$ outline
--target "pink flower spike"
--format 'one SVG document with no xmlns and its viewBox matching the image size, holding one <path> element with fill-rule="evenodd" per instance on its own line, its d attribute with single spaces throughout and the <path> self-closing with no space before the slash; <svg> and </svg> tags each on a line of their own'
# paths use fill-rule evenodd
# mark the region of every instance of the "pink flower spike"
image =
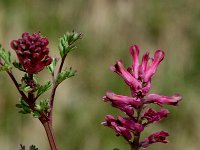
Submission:
<svg viewBox="0 0 200 150">
<path fill-rule="evenodd" d="M 158 132 L 154 133 L 148 137 L 147 138 L 146 137 L 144 141 L 140 142 L 141 147 L 146 148 L 151 144 L 160 142 L 161 143 L 167 143 L 169 142 L 165 139 L 169 136 L 168 132 L 162 131 L 160 132 Z"/>
<path fill-rule="evenodd" d="M 110 67 L 111 70 L 115 72 L 119 75 L 125 80 L 126 84 L 135 89 L 136 92 L 137 90 L 137 89 L 141 88 L 142 85 L 141 84 L 134 76 L 130 74 L 124 66 L 122 62 L 123 61 L 117 61 L 115 65 Z"/>
<path fill-rule="evenodd" d="M 159 105 L 165 104 L 177 106 L 180 101 L 182 100 L 182 96 L 181 96 L 178 94 L 177 94 L 173 96 L 164 96 L 156 94 L 150 94 L 147 96 L 146 103 L 152 103 L 161 104 Z"/>
<path fill-rule="evenodd" d="M 139 62 L 138 58 L 139 52 L 139 47 L 136 45 L 134 45 L 130 47 L 129 50 L 132 56 L 133 61 L 132 66 L 132 67 L 134 71 L 134 76 L 137 80 L 139 76 Z"/>
<path fill-rule="evenodd" d="M 157 50 L 154 55 L 153 61 L 151 67 L 150 65 L 146 71 L 144 78 L 144 82 L 148 82 L 155 73 L 160 62 L 164 59 L 165 53 L 163 51 L 159 50 Z"/>
<path fill-rule="evenodd" d="M 137 107 L 141 105 L 142 103 L 143 102 L 139 99 L 135 99 L 137 98 L 127 96 L 119 95 L 116 94 L 110 91 L 109 91 L 105 94 L 107 95 L 102 98 L 106 101 L 115 102 L 117 102 L 122 103 L 133 106 L 133 107 Z"/>
</svg>

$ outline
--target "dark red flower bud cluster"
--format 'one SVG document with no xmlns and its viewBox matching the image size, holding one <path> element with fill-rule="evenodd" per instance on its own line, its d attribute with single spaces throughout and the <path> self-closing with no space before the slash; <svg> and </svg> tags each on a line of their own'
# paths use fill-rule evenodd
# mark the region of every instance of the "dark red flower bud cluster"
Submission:
<svg viewBox="0 0 200 150">
<path fill-rule="evenodd" d="M 19 61 L 22 65 L 25 71 L 30 74 L 34 74 L 44 69 L 44 67 L 49 65 L 52 61 L 52 59 L 49 55 L 49 48 L 47 48 L 47 47 L 49 43 L 48 39 L 44 37 L 41 37 L 40 33 L 35 33 L 31 35 L 28 33 L 26 32 L 22 34 L 22 38 L 20 38 L 17 40 L 15 40 L 11 41 L 11 46 L 15 51 L 18 57 Z"/>
</svg>

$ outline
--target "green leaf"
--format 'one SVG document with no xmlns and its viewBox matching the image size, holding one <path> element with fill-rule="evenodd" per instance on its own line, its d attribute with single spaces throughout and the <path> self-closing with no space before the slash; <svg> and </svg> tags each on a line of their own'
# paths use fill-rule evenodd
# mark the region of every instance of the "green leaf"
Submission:
<svg viewBox="0 0 200 150">
<path fill-rule="evenodd" d="M 32 112 L 32 111 L 27 103 L 22 99 L 20 99 L 18 104 L 16 104 L 16 108 L 17 107 L 22 109 L 18 112 L 24 114 L 28 114 Z"/>
<path fill-rule="evenodd" d="M 121 149 L 115 148 L 112 150 L 119 150 Z"/>
<path fill-rule="evenodd" d="M 74 45 L 77 40 L 82 38 L 82 34 L 80 33 L 74 32 L 74 31 L 72 32 L 68 32 L 65 34 L 59 39 L 59 43 L 58 47 L 60 52 L 60 54 L 62 58 L 66 55 L 71 51 L 77 47 Z"/>
<path fill-rule="evenodd" d="M 29 148 L 29 150 L 38 150 L 38 149 L 35 145 L 31 145 Z M 20 145 L 20 150 L 26 150 L 25 146 L 21 144 Z"/>
<path fill-rule="evenodd" d="M 42 100 L 38 103 L 40 104 L 36 104 L 35 109 L 36 110 L 39 112 L 49 112 L 50 106 L 49 107 L 49 102 L 46 98 L 45 100 Z"/>
<path fill-rule="evenodd" d="M 28 93 L 33 90 L 30 86 L 27 86 L 23 81 L 22 84 L 18 85 L 20 86 L 20 90 L 24 92 Z"/>
<path fill-rule="evenodd" d="M 38 150 L 38 147 L 37 149 L 35 145 L 31 145 L 29 148 L 29 150 Z"/>
<path fill-rule="evenodd" d="M 9 51 L 5 51 L 0 44 L 0 61 L 3 60 L 3 62 L 1 62 L 2 64 L 0 67 L 0 71 L 7 71 L 11 69 L 12 68 L 11 57 L 11 53 Z"/>
<path fill-rule="evenodd" d="M 29 148 L 29 150 L 38 150 L 38 147 L 37 149 L 35 145 L 31 145 Z"/>
<path fill-rule="evenodd" d="M 38 79 L 35 74 L 34 76 L 33 74 L 33 80 L 36 85 L 38 84 Z"/>
<path fill-rule="evenodd" d="M 41 116 L 39 112 L 38 111 L 34 111 L 33 114 L 34 119 L 35 118 L 39 118 Z"/>
<path fill-rule="evenodd" d="M 21 63 L 14 61 L 13 64 L 13 66 L 21 71 L 25 71 L 23 68 Z"/>
<path fill-rule="evenodd" d="M 57 59 L 55 58 L 53 58 L 52 62 L 48 67 L 47 65 L 47 69 L 48 69 L 50 73 L 53 73 L 56 65 L 57 63 Z"/>
<path fill-rule="evenodd" d="M 62 72 L 58 74 L 56 81 L 57 84 L 59 84 L 64 81 L 64 80 L 73 76 L 75 76 L 76 70 L 72 70 L 71 66 L 69 69 L 66 69 L 62 71 Z"/>
<path fill-rule="evenodd" d="M 37 92 L 37 95 L 41 95 L 42 94 L 51 88 L 52 84 L 49 80 L 48 82 L 47 82 L 43 85 L 38 85 L 37 90 L 36 88 Z"/>
<path fill-rule="evenodd" d="M 25 150 L 25 146 L 21 144 L 20 145 L 20 150 Z"/>
<path fill-rule="evenodd" d="M 22 105 L 20 104 L 16 104 L 17 109 L 18 108 L 22 108 Z"/>
</svg>

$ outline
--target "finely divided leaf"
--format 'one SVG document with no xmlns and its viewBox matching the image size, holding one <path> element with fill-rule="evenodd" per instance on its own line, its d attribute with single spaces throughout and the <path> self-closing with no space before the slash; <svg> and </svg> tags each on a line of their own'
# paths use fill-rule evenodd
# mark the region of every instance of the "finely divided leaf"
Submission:
<svg viewBox="0 0 200 150">
<path fill-rule="evenodd" d="M 60 52 L 61 57 L 63 58 L 65 56 L 71 51 L 77 47 L 74 45 L 77 40 L 80 39 L 81 39 L 82 35 L 83 34 L 79 33 L 72 31 L 74 32 L 68 32 L 65 34 L 64 35 L 64 36 L 59 39 L 59 43 L 58 47 Z"/>
<path fill-rule="evenodd" d="M 3 71 L 7 71 L 11 69 L 12 67 L 11 59 L 10 56 L 11 58 L 11 53 L 9 51 L 5 51 L 2 47 L 0 44 L 0 61 L 2 58 L 3 62 L 0 62 L 4 64 L 2 66 L 1 64 L 0 71 L 2 70 Z"/>
<path fill-rule="evenodd" d="M 58 74 L 56 81 L 57 84 L 59 84 L 66 79 L 71 77 L 74 76 L 75 76 L 76 70 L 72 70 L 71 66 L 69 69 L 66 69 L 62 71 L 62 72 Z"/>
<path fill-rule="evenodd" d="M 25 71 L 22 66 L 21 63 L 14 61 L 13 64 L 13 66 L 21 71 Z"/>
<path fill-rule="evenodd" d="M 47 82 L 43 85 L 38 85 L 37 90 L 37 95 L 41 95 L 42 94 L 51 88 L 52 84 L 49 80 L 48 82 Z"/>
</svg>

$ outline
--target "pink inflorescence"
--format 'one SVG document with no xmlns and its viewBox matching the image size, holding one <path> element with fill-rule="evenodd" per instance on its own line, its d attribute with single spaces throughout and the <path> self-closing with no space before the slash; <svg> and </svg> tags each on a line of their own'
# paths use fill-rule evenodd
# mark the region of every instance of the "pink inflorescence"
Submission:
<svg viewBox="0 0 200 150">
<path fill-rule="evenodd" d="M 161 107 L 165 104 L 177 106 L 182 98 L 181 96 L 177 94 L 173 96 L 166 96 L 155 94 L 147 94 L 150 90 L 151 86 L 151 80 L 156 71 L 158 66 L 163 59 L 165 55 L 163 51 L 159 50 L 156 51 L 153 58 L 150 57 L 148 52 L 143 55 L 142 61 L 140 64 L 138 59 L 139 53 L 139 47 L 136 45 L 132 45 L 129 50 L 133 60 L 132 66 L 126 69 L 123 64 L 121 60 L 117 61 L 115 65 L 111 66 L 111 70 L 115 72 L 123 78 L 125 82 L 130 88 L 131 96 L 118 95 L 109 90 L 103 98 L 104 102 L 111 102 L 112 106 L 119 109 L 127 115 L 124 117 L 118 116 L 116 120 L 112 115 L 107 115 L 104 122 L 102 124 L 111 128 L 115 130 L 116 134 L 121 136 L 125 138 L 132 147 L 136 147 L 138 149 L 142 147 L 145 148 L 151 144 L 156 142 L 167 143 L 166 137 L 170 135 L 167 132 L 163 131 L 155 133 L 144 139 L 144 141 L 139 141 L 140 134 L 144 129 L 146 127 L 150 124 L 158 122 L 162 119 L 168 116 L 169 112 L 167 109 L 162 108 L 158 111 L 154 110 L 151 108 L 147 108 L 149 104 L 156 104 Z"/>
<path fill-rule="evenodd" d="M 49 43 L 48 39 L 44 37 L 41 37 L 40 33 L 35 33 L 31 35 L 28 33 L 26 32 L 22 34 L 22 38 L 20 38 L 17 40 L 15 40 L 11 41 L 11 46 L 15 51 L 18 57 L 19 61 L 22 65 L 25 71 L 30 74 L 34 74 L 44 69 L 44 67 L 49 65 L 52 61 L 52 59 L 49 55 L 49 48 L 47 47 Z"/>
</svg>

